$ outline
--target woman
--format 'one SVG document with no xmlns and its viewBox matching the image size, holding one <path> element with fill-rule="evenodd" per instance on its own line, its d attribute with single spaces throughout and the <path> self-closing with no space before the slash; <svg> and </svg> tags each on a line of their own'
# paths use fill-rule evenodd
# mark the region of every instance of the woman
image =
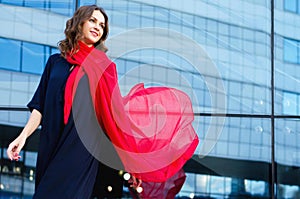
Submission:
<svg viewBox="0 0 300 199">
<path fill-rule="evenodd" d="M 142 84 L 135 85 L 126 97 L 122 97 L 119 89 L 116 68 L 114 63 L 108 59 L 104 52 L 95 49 L 96 46 L 106 50 L 103 44 L 108 34 L 108 20 L 104 11 L 100 7 L 94 6 L 81 6 L 67 23 L 65 31 L 66 39 L 59 43 L 61 54 L 52 55 L 49 59 L 37 90 L 28 106 L 32 112 L 27 124 L 19 136 L 9 146 L 7 151 L 9 159 L 16 160 L 20 158 L 19 153 L 26 140 L 38 126 L 42 124 L 39 153 L 37 162 L 35 198 L 87 198 L 91 196 L 98 168 L 98 161 L 90 154 L 97 150 L 97 145 L 108 136 L 123 163 L 126 170 L 139 179 L 148 182 L 163 183 L 175 176 L 181 169 L 183 165 L 192 155 L 198 143 L 198 139 L 192 127 L 193 115 L 189 98 L 183 93 L 175 89 L 163 87 L 144 88 Z M 90 137 L 95 143 L 95 149 L 87 150 L 88 145 L 83 138 Z M 99 139 L 93 137 L 94 133 L 88 134 L 93 131 L 104 136 Z M 134 188 L 139 187 L 140 183 L 134 182 Z M 107 151 L 106 145 L 100 151 Z M 182 175 L 177 175 L 182 179 Z"/>
<path fill-rule="evenodd" d="M 70 63 L 71 55 L 81 50 L 81 46 L 88 49 L 94 46 L 102 45 L 108 34 L 108 19 L 103 9 L 93 5 L 94 6 L 83 6 L 76 11 L 71 19 L 67 21 L 65 32 L 66 38 L 59 43 L 61 54 L 54 54 L 49 58 L 37 89 L 33 97 L 28 106 L 32 112 L 28 121 L 20 135 L 10 144 L 7 151 L 8 157 L 12 160 L 19 160 L 19 153 L 23 147 L 27 139 L 36 129 L 41 124 L 42 127 L 40 136 L 40 140 L 36 170 L 36 186 L 35 193 L 33 198 L 51 199 L 56 198 L 77 198 L 79 199 L 91 197 L 92 192 L 98 167 L 98 162 L 85 148 L 77 134 L 72 115 L 66 117 L 63 110 L 68 108 L 64 108 L 68 102 L 64 102 L 64 93 L 66 82 L 69 76 L 78 66 L 78 64 Z M 64 125 L 64 118 L 68 118 L 66 123 Z M 70 110 L 64 112 L 69 114 Z"/>
</svg>

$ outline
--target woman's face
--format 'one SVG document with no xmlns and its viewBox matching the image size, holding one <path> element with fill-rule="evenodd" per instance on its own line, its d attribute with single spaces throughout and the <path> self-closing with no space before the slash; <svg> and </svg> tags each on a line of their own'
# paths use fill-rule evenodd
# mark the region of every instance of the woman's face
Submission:
<svg viewBox="0 0 300 199">
<path fill-rule="evenodd" d="M 104 28 L 105 24 L 105 19 L 102 13 L 98 10 L 94 10 L 93 14 L 92 15 L 88 20 L 84 22 L 82 29 L 82 37 L 81 41 L 85 43 L 86 45 L 90 47 L 94 44 L 99 41 L 103 33 Z"/>
</svg>

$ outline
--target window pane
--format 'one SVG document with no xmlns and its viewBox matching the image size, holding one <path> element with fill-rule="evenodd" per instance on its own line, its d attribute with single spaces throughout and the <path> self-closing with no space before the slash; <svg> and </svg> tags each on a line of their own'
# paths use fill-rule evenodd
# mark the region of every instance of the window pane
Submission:
<svg viewBox="0 0 300 199">
<path fill-rule="evenodd" d="M 298 198 L 297 195 L 299 195 L 299 177 L 300 157 L 300 147 L 299 143 L 300 141 L 299 127 L 300 122 L 299 119 L 276 119 L 275 122 L 275 160 L 277 167 L 276 172 L 277 170 L 277 179 L 279 191 L 279 198 Z"/>
<path fill-rule="evenodd" d="M 43 70 L 44 66 L 44 46 L 30 43 L 24 42 L 23 45 L 23 53 L 22 57 L 23 59 L 22 66 L 22 70 L 23 72 L 27 72 L 41 74 Z"/>
<path fill-rule="evenodd" d="M 56 0 L 54 1 L 50 1 L 50 8 L 51 12 L 53 12 L 64 15 L 70 16 L 72 15 L 74 11 L 74 7 L 73 2 L 72 0 L 66 1 L 60 0 Z"/>
<path fill-rule="evenodd" d="M 297 12 L 297 0 L 284 0 L 284 9 L 288 11 L 295 12 Z"/>
<path fill-rule="evenodd" d="M 59 49 L 57 48 L 52 48 L 51 47 L 50 52 L 51 55 L 56 53 L 60 53 Z"/>
<path fill-rule="evenodd" d="M 2 68 L 12 70 L 20 70 L 20 50 L 21 42 L 7 39 L 0 38 L 0 68 Z"/>
<path fill-rule="evenodd" d="M 40 8 L 45 8 L 46 6 L 46 2 L 44 1 L 30 0 L 25 0 L 25 6 L 29 7 Z"/>
<path fill-rule="evenodd" d="M 26 166 L 30 166 L 34 167 L 36 166 L 37 156 L 37 152 L 34 152 L 26 151 L 26 155 L 25 164 Z"/>
<path fill-rule="evenodd" d="M 1 3 L 9 4 L 13 5 L 22 6 L 24 0 L 13 0 L 15 1 L 9 0 L 2 0 Z"/>
<path fill-rule="evenodd" d="M 284 53 L 283 51 L 284 55 L 284 61 L 295 63 L 297 63 L 298 62 L 297 57 L 297 42 L 293 40 L 288 39 L 284 39 L 284 49 L 283 47 Z"/>
<path fill-rule="evenodd" d="M 80 6 L 87 5 L 89 5 L 96 4 L 96 0 L 79 0 L 79 2 Z"/>
<path fill-rule="evenodd" d="M 296 115 L 298 114 L 297 107 L 297 95 L 294 93 L 290 93 L 284 92 L 283 95 L 283 114 L 292 115 Z"/>
</svg>

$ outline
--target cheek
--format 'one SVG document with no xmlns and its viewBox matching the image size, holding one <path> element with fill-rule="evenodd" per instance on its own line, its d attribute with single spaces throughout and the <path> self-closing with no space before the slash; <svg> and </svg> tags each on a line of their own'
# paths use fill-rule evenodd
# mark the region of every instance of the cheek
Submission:
<svg viewBox="0 0 300 199">
<path fill-rule="evenodd" d="M 83 26 L 82 28 L 86 31 L 87 31 L 93 26 L 88 22 L 86 22 Z"/>
<path fill-rule="evenodd" d="M 88 29 L 86 25 L 82 27 L 82 33 L 85 34 L 86 34 L 86 33 Z"/>
<path fill-rule="evenodd" d="M 102 28 L 101 33 L 102 36 L 104 32 L 104 31 Z"/>
</svg>

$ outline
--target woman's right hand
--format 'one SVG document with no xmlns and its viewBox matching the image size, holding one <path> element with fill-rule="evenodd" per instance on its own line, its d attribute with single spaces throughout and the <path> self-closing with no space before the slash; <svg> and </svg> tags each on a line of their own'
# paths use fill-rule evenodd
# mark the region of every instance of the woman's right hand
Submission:
<svg viewBox="0 0 300 199">
<path fill-rule="evenodd" d="M 38 110 L 34 109 L 33 110 L 28 121 L 20 135 L 12 142 L 10 144 L 7 150 L 7 154 L 9 159 L 18 161 L 21 157 L 19 154 L 21 150 L 24 146 L 27 138 L 28 137 L 36 130 L 39 125 L 41 121 L 42 117 L 41 113 Z"/>
<path fill-rule="evenodd" d="M 21 157 L 19 154 L 21 150 L 25 144 L 27 138 L 28 137 L 23 134 L 20 134 L 14 141 L 10 143 L 9 147 L 7 149 L 7 155 L 10 160 L 14 160 L 18 161 Z"/>
</svg>

